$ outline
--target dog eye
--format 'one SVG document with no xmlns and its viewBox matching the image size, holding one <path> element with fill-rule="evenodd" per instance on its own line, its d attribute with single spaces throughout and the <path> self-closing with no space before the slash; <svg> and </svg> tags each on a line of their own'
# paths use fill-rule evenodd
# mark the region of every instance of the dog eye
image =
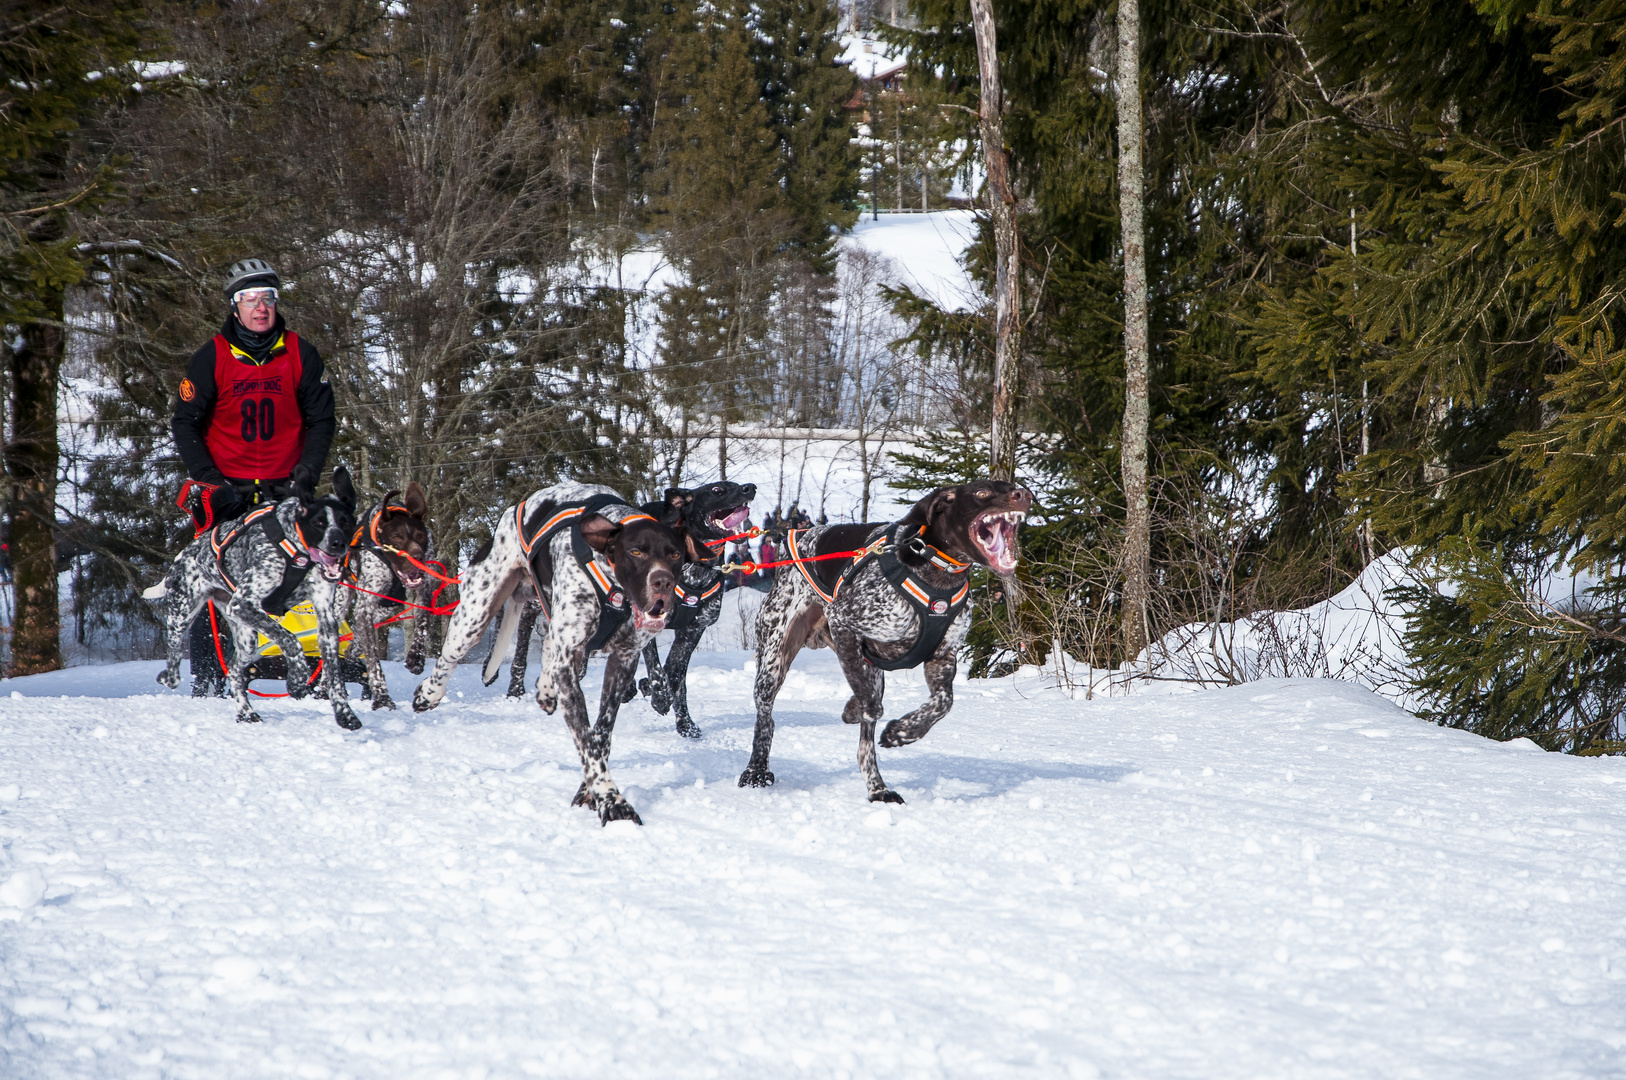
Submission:
<svg viewBox="0 0 1626 1080">
<path fill-rule="evenodd" d="M 987 489 L 982 489 L 977 492 L 977 497 L 982 498 L 988 498 L 992 493 Z"/>
<path fill-rule="evenodd" d="M 630 552 L 631 555 L 635 557 L 641 557 L 645 554 L 641 549 L 637 548 L 633 548 Z"/>
</svg>

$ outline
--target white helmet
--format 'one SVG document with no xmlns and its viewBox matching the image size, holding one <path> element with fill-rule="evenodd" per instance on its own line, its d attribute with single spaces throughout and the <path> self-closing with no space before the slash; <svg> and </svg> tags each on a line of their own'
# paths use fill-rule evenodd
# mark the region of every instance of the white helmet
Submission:
<svg viewBox="0 0 1626 1080">
<path fill-rule="evenodd" d="M 235 263 L 228 269 L 224 291 L 229 302 L 234 294 L 242 289 L 256 285 L 262 285 L 280 289 L 280 278 L 276 271 L 265 261 L 257 258 L 248 258 Z"/>
</svg>

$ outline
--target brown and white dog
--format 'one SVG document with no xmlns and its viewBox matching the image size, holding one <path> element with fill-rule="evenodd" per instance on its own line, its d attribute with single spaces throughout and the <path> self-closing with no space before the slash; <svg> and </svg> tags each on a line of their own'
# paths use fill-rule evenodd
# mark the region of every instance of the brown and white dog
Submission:
<svg viewBox="0 0 1626 1080">
<path fill-rule="evenodd" d="M 518 611 L 534 585 L 549 623 L 535 698 L 545 713 L 561 709 L 583 763 L 583 782 L 572 804 L 592 806 L 603 821 L 640 819 L 613 782 L 607 769 L 611 737 L 619 706 L 633 690 L 639 649 L 664 627 L 675 603 L 674 590 L 683 555 L 672 529 L 631 506 L 608 487 L 562 482 L 502 511 L 489 548 L 477 552 L 462 576 L 460 604 L 450 620 L 439 660 L 417 691 L 412 705 L 417 712 L 434 708 L 444 698 L 451 673 L 479 640 L 498 608 L 508 604 L 503 627 L 518 627 Z M 609 652 L 597 722 L 590 726 L 580 680 L 589 653 L 600 649 Z"/>
<path fill-rule="evenodd" d="M 412 561 L 423 562 L 428 556 L 430 539 L 426 521 L 428 509 L 424 489 L 414 480 L 404 492 L 392 491 L 360 517 L 345 562 L 345 582 L 357 588 L 343 590 L 354 600 L 350 621 L 355 641 L 365 663 L 373 709 L 394 708 L 380 662 L 387 648 L 388 630 L 376 624 L 403 613 L 410 615 L 408 652 L 421 651 L 428 634 L 429 612 L 404 609 L 399 599 L 427 607 L 430 591 L 424 571 Z"/>
<path fill-rule="evenodd" d="M 887 724 L 880 740 L 884 747 L 904 746 L 923 737 L 951 708 L 958 653 L 970 624 L 969 567 L 976 563 L 1002 576 L 1013 575 L 1017 564 L 1017 530 L 1032 505 L 1031 491 L 1006 481 L 984 480 L 932 492 L 895 523 L 821 526 L 792 535 L 792 557 L 871 548 L 874 554 L 860 560 L 829 560 L 781 569 L 758 615 L 754 695 L 757 717 L 751 758 L 739 786 L 769 786 L 775 781 L 768 764 L 774 730 L 773 705 L 793 658 L 804 645 L 834 648 L 852 692 L 842 719 L 860 726 L 858 760 L 872 802 L 903 802 L 901 797 L 886 786 L 875 759 L 875 727 L 882 715 L 885 670 L 923 662 L 930 698 L 916 710 Z"/>
</svg>

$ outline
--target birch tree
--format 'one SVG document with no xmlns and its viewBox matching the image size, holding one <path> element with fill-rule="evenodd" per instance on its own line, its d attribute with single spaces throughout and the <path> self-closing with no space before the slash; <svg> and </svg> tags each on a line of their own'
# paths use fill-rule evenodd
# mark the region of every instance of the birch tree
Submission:
<svg viewBox="0 0 1626 1080">
<path fill-rule="evenodd" d="M 980 85 L 979 128 L 986 166 L 989 213 L 993 227 L 996 252 L 995 311 L 995 347 L 990 437 L 990 471 L 993 478 L 1011 480 L 1015 473 L 1017 434 L 1015 388 L 1021 351 L 1020 304 L 1016 202 L 1004 136 L 1002 112 L 1003 94 L 997 51 L 997 37 L 991 0 L 970 0 L 977 50 Z"/>
<path fill-rule="evenodd" d="M 1142 157 L 1142 114 L 1139 79 L 1140 53 L 1138 0 L 1119 0 L 1116 25 L 1117 37 L 1116 85 L 1118 125 L 1118 183 L 1123 260 L 1124 308 L 1125 394 L 1120 461 L 1126 504 L 1126 532 L 1124 553 L 1123 634 L 1126 656 L 1131 660 L 1148 645 L 1147 606 L 1149 587 L 1150 514 L 1148 496 L 1148 323 L 1144 236 L 1144 199 Z"/>
</svg>

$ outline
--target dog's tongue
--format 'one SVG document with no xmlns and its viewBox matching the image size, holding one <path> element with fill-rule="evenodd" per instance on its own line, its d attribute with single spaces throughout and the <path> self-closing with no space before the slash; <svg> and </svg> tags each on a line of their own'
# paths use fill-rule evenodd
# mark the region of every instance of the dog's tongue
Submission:
<svg viewBox="0 0 1626 1080">
<path fill-rule="evenodd" d="M 329 554 L 319 547 L 309 549 L 309 553 L 312 561 L 322 565 L 330 566 L 335 565 L 338 561 L 336 557 Z"/>
<path fill-rule="evenodd" d="M 740 507 L 725 517 L 722 524 L 729 529 L 737 528 L 747 520 L 749 516 L 749 507 Z"/>
</svg>

